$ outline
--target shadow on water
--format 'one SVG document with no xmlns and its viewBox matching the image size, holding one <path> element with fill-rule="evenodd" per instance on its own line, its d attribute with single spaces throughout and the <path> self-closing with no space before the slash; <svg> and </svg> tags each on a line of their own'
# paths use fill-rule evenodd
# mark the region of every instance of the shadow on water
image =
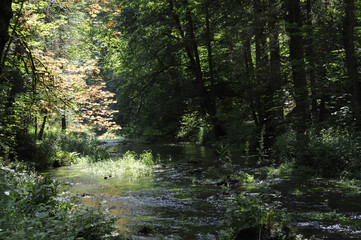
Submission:
<svg viewBox="0 0 361 240">
<path fill-rule="evenodd" d="M 349 239 L 361 239 L 361 200 L 359 191 L 351 191 L 330 180 L 318 179 L 303 179 L 298 177 L 289 179 L 278 179 L 271 184 L 271 189 L 278 193 L 278 199 L 287 210 L 290 213 L 294 216 L 293 225 L 298 228 L 301 233 L 305 236 L 314 236 L 314 239 L 330 239 L 334 240 Z"/>
<path fill-rule="evenodd" d="M 225 164 L 219 161 L 215 151 L 207 147 L 193 144 L 163 145 L 129 144 L 120 144 L 111 141 L 108 146 L 110 152 L 119 155 L 129 150 L 140 153 L 151 148 L 153 155 L 159 154 L 162 162 L 156 167 L 153 175 L 132 181 L 122 178 L 111 177 L 107 179 L 84 174 L 81 169 L 75 166 L 56 169 L 51 172 L 53 176 L 69 185 L 71 192 L 77 193 L 87 205 L 97 205 L 101 202 L 105 202 L 110 209 L 110 212 L 119 218 L 118 223 L 119 229 L 125 234 L 131 235 L 135 239 L 218 239 L 219 233 L 224 227 L 223 217 L 231 194 L 238 194 L 245 190 L 239 185 L 235 184 L 230 191 L 225 192 L 219 180 L 241 169 L 245 171 L 251 169 L 243 164 L 240 158 L 238 163 L 235 158 L 233 164 Z M 272 201 L 277 201 L 281 203 L 281 208 L 285 208 L 294 216 L 292 223 L 300 233 L 308 237 L 315 234 L 315 239 L 361 239 L 361 204 L 359 192 L 346 194 L 336 184 L 318 179 L 286 178 L 256 181 L 260 187 L 267 188 Z"/>
</svg>

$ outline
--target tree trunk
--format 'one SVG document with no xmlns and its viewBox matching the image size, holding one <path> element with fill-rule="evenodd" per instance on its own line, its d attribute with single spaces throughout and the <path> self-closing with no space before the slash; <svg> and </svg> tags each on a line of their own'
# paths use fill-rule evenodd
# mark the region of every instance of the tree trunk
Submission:
<svg viewBox="0 0 361 240">
<path fill-rule="evenodd" d="M 257 94 L 256 92 L 257 104 L 257 108 L 261 125 L 261 129 L 268 120 L 268 114 L 265 107 L 265 103 L 267 102 L 266 96 L 267 82 L 267 76 L 268 76 L 267 72 L 268 64 L 267 39 L 265 34 L 265 30 L 266 23 L 264 10 L 265 8 L 262 0 L 254 0 L 255 16 L 254 26 L 255 36 L 255 40 L 256 62 L 255 75 Z"/>
<path fill-rule="evenodd" d="M 4 49 L 6 43 L 9 39 L 9 31 L 8 33 L 9 23 L 12 16 L 12 10 L 11 8 L 12 0 L 1 0 L 0 3 L 0 59 L 1 61 Z M 0 69 L 0 74 L 1 72 L 1 67 Z"/>
<path fill-rule="evenodd" d="M 209 74 L 210 86 L 210 91 L 208 92 L 210 104 L 213 109 L 211 110 L 212 114 L 211 116 L 215 131 L 216 136 L 219 137 L 226 135 L 225 131 L 223 127 L 219 122 L 218 118 L 217 117 L 217 105 L 216 107 L 217 102 L 214 89 L 215 87 L 215 76 L 213 58 L 212 44 L 213 38 L 211 31 L 210 22 L 210 17 L 208 9 L 208 7 L 206 7 L 206 41 L 208 57 Z"/>
<path fill-rule="evenodd" d="M 206 41 L 208 57 L 209 76 L 210 81 L 211 85 L 211 93 L 212 97 L 214 97 L 214 93 L 215 77 L 213 59 L 213 53 L 212 48 L 213 36 L 211 32 L 210 25 L 210 17 L 208 8 L 206 5 L 206 14 L 205 18 L 206 24 Z"/>
<path fill-rule="evenodd" d="M 282 113 L 278 107 L 279 102 L 276 96 L 277 91 L 281 88 L 281 73 L 280 68 L 281 66 L 280 59 L 277 20 L 278 7 L 274 2 L 263 0 L 254 0 L 255 16 L 255 31 L 256 53 L 256 83 L 259 89 L 258 94 L 260 103 L 259 106 L 259 113 L 261 125 L 259 129 L 262 135 L 264 134 L 263 138 L 265 150 L 270 149 L 272 147 L 276 133 L 277 122 L 281 119 Z"/>
<path fill-rule="evenodd" d="M 67 127 L 66 119 L 66 115 L 64 112 L 62 115 L 61 121 L 62 125 L 61 123 L 62 129 L 62 131 L 65 131 Z"/>
<path fill-rule="evenodd" d="M 300 141 L 308 143 L 308 138 L 306 134 L 306 131 L 309 120 L 309 101 L 305 68 L 304 55 L 304 48 L 302 36 L 301 32 L 302 22 L 300 7 L 300 0 L 287 0 L 288 14 L 288 31 L 290 38 L 289 44 L 291 65 L 292 65 L 292 74 L 294 86 L 294 97 L 296 104 L 295 111 L 295 123 L 298 139 Z"/>
<path fill-rule="evenodd" d="M 34 129 L 35 138 L 37 138 L 38 130 L 38 120 L 37 115 L 34 119 L 34 125 L 35 131 Z"/>
<path fill-rule="evenodd" d="M 349 80 L 349 86 L 351 87 L 352 103 L 352 109 L 354 117 L 355 118 L 357 127 L 361 129 L 361 86 L 359 80 L 359 75 L 357 67 L 357 60 L 356 56 L 354 40 L 355 12 L 355 7 L 354 0 L 344 0 L 345 6 L 345 15 L 343 21 L 343 38 L 346 57 L 346 62 L 347 72 Z"/>
<path fill-rule="evenodd" d="M 43 121 L 40 131 L 39 130 L 38 140 L 42 140 L 44 132 L 47 119 L 47 115 L 46 114 L 43 118 Z"/>
<path fill-rule="evenodd" d="M 264 14 L 262 5 L 262 0 L 254 0 L 254 7 L 255 11 L 254 18 L 255 16 L 254 23 L 255 47 L 255 53 L 256 51 L 255 60 L 256 60 L 255 67 L 255 95 L 256 107 L 258 114 L 259 124 L 260 122 L 259 128 L 260 133 L 261 130 L 268 119 L 267 113 L 265 110 L 265 102 L 266 78 L 265 80 L 266 75 L 267 61 L 266 42 L 265 29 Z"/>
<path fill-rule="evenodd" d="M 274 140 L 278 130 L 283 120 L 283 110 L 282 91 L 281 60 L 280 51 L 279 34 L 278 17 L 280 14 L 280 6 L 272 1 L 268 1 L 268 7 L 269 11 L 268 16 L 269 40 L 269 53 L 270 57 L 269 68 L 269 75 L 267 83 L 267 93 L 266 110 L 268 113 L 268 120 L 266 126 L 266 134 L 265 145 L 269 147 L 273 145 Z"/>
<path fill-rule="evenodd" d="M 307 0 L 306 5 L 306 23 L 309 27 L 306 29 L 311 29 L 307 34 L 306 46 L 305 51 L 306 57 L 308 64 L 308 69 L 306 73 L 310 82 L 310 89 L 311 87 L 310 94 L 311 92 L 310 98 L 311 108 L 310 115 L 313 123 L 319 121 L 318 114 L 318 108 L 317 99 L 319 94 L 316 85 L 316 79 L 317 79 L 316 75 L 319 71 L 317 69 L 317 62 L 321 62 L 319 61 L 320 56 L 316 54 L 314 46 L 315 42 L 313 39 L 312 29 L 313 31 L 312 14 L 313 0 Z"/>
<path fill-rule="evenodd" d="M 246 68 L 246 72 L 248 81 L 248 89 L 249 89 L 246 94 L 250 96 L 248 98 L 250 105 L 250 110 L 254 121 L 256 126 L 260 128 L 260 122 L 258 113 L 255 106 L 254 99 L 254 77 L 255 73 L 254 72 L 254 68 L 252 59 L 251 44 L 251 39 L 248 39 L 245 43 L 244 47 L 245 47 L 244 55 Z"/>
</svg>

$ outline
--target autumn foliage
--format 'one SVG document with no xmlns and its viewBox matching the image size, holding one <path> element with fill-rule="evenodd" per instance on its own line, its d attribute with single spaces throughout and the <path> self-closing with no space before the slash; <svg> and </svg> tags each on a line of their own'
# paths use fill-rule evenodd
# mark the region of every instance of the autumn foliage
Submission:
<svg viewBox="0 0 361 240">
<path fill-rule="evenodd" d="M 13 34 L 18 42 L 24 42 L 22 59 L 31 76 L 32 94 L 31 106 L 33 118 L 37 119 L 41 116 L 46 116 L 50 123 L 62 118 L 67 120 L 67 131 L 79 131 L 90 130 L 101 134 L 121 129 L 113 120 L 113 115 L 118 111 L 111 109 L 115 103 L 114 94 L 107 90 L 106 82 L 102 79 L 100 69 L 96 60 L 84 53 L 73 53 L 78 45 L 81 50 L 83 43 L 72 39 L 72 31 L 79 30 L 72 26 L 72 21 L 76 20 L 72 12 L 72 6 L 65 2 L 57 1 L 50 3 L 42 1 L 36 1 L 37 3 L 29 3 L 27 7 L 17 6 L 20 11 L 17 22 L 21 23 L 13 25 Z M 96 1 L 87 5 L 84 14 L 90 14 L 90 19 L 96 17 L 103 9 L 100 5 L 109 6 L 108 1 Z M 50 38 L 51 44 L 40 45 L 37 39 Z M 25 37 L 33 40 L 28 47 Z M 83 21 L 88 24 L 87 19 L 83 15 Z M 77 56 L 69 57 L 69 53 Z"/>
</svg>

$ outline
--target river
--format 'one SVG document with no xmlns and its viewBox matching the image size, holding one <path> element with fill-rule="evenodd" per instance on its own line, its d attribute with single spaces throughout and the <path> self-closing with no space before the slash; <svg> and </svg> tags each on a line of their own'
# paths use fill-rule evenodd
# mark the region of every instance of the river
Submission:
<svg viewBox="0 0 361 240">
<path fill-rule="evenodd" d="M 232 153 L 232 162 L 219 161 L 219 157 L 213 149 L 204 146 L 192 144 L 161 144 L 155 145 L 131 143 L 127 144 L 111 141 L 107 143 L 108 150 L 117 156 L 130 150 L 140 153 L 151 148 L 154 155 L 158 153 L 162 159 L 151 176 L 133 180 L 115 177 L 92 176 L 84 174 L 77 165 L 51 170 L 50 175 L 70 186 L 70 191 L 76 194 L 88 205 L 98 205 L 104 202 L 110 209 L 110 213 L 118 217 L 117 224 L 122 233 L 131 236 L 135 239 L 203 239 L 207 240 L 218 239 L 220 232 L 225 228 L 224 217 L 227 205 L 232 197 L 245 191 L 244 187 L 236 182 L 229 183 L 222 181 L 235 172 L 242 170 L 256 176 L 255 183 L 264 189 L 268 189 L 267 193 L 269 201 L 277 201 L 280 208 L 284 209 L 293 214 L 292 225 L 297 228 L 298 232 L 307 237 L 314 235 L 315 239 L 361 239 L 361 199 L 359 190 L 346 190 L 338 184 L 322 179 L 285 177 L 281 178 L 271 178 L 261 173 L 255 167 L 245 163 L 244 158 L 239 157 L 237 152 Z"/>
</svg>

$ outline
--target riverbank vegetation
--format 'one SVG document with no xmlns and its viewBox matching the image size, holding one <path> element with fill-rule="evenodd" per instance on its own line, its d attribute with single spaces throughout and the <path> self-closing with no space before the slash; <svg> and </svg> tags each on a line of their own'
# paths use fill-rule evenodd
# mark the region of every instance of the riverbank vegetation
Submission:
<svg viewBox="0 0 361 240">
<path fill-rule="evenodd" d="M 7 166 L 0 162 L 0 212 L 1 216 L 0 223 L 0 238 L 5 240 L 26 239 L 76 239 L 126 239 L 118 234 L 114 225 L 115 219 L 106 213 L 106 208 L 102 207 L 95 208 L 85 207 L 80 201 L 70 194 L 54 180 L 45 176 L 40 175 L 22 163 L 13 163 Z"/>
<path fill-rule="evenodd" d="M 273 169 L 270 173 L 283 172 L 292 175 L 302 175 L 340 179 L 346 183 L 361 180 L 361 116 L 360 47 L 361 30 L 358 26 L 361 16 L 361 3 L 353 0 L 315 1 L 288 0 L 226 1 L 200 0 L 185 1 L 171 0 L 150 1 L 140 0 L 103 0 L 51 1 L 1 0 L 0 7 L 0 162 L 10 164 L 18 161 L 25 162 L 39 170 L 71 164 L 80 158 L 95 163 L 91 170 L 96 173 L 110 156 L 96 138 L 101 135 L 114 136 L 119 135 L 151 141 L 183 142 L 187 141 L 207 144 L 219 151 L 221 159 L 230 162 L 235 158 L 242 159 L 245 164 L 253 162 L 258 167 Z M 130 164 L 144 163 L 142 174 L 148 174 L 154 161 L 146 156 L 139 161 L 128 153 L 123 164 L 116 160 L 107 163 L 111 169 L 124 168 Z M 18 198 L 5 188 L 0 194 L 10 202 Z M 231 148 L 242 152 L 239 156 L 230 156 Z M 29 171 L 27 182 L 37 181 Z M 32 211 L 33 216 L 46 216 L 40 212 Z M 114 171 L 110 170 L 103 173 L 113 175 Z M 12 229 L 7 225 L 2 232 Z M 16 175 L 13 171 L 3 171 Z M 58 206 L 55 201 L 51 207 Z"/>
<path fill-rule="evenodd" d="M 76 163 L 82 165 L 86 165 L 85 171 L 93 175 L 100 176 L 104 176 L 104 178 L 113 177 L 126 177 L 131 179 L 137 179 L 137 178 L 151 175 L 156 162 L 159 161 L 159 157 L 156 159 L 154 159 L 153 154 L 148 150 L 139 155 L 132 151 L 128 151 L 121 157 L 115 159 L 111 158 L 101 161 L 97 161 L 95 162 L 85 157 L 78 158 Z"/>
</svg>

